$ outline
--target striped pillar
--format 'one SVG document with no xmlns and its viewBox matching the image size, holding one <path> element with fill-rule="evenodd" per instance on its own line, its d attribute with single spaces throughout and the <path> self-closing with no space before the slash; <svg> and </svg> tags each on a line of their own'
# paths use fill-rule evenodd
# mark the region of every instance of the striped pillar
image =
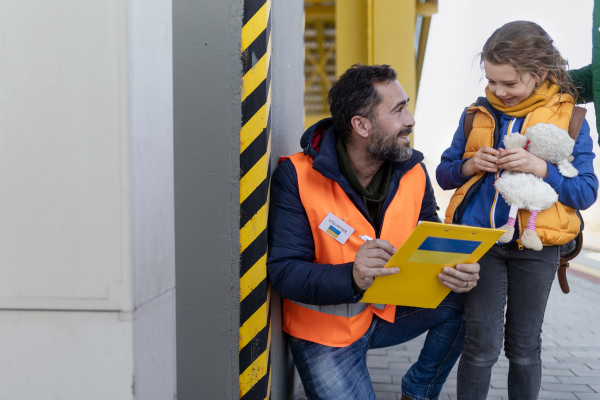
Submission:
<svg viewBox="0 0 600 400">
<path fill-rule="evenodd" d="M 267 278 L 266 265 L 267 236 L 266 232 L 270 170 L 270 57 L 271 53 L 270 22 L 271 0 L 245 0 L 241 54 L 243 68 L 242 107 L 242 125 L 240 133 L 240 317 L 239 340 L 239 386 L 241 399 L 268 399 L 270 394 L 270 339 L 270 289 Z"/>
</svg>

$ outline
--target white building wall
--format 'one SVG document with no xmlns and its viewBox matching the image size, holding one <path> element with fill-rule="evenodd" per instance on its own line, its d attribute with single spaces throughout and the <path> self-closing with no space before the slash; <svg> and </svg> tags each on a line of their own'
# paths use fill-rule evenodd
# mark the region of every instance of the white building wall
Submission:
<svg viewBox="0 0 600 400">
<path fill-rule="evenodd" d="M 171 2 L 164 0 L 85 0 L 34 0 L 20 1 L 0 0 L 0 215 L 0 324 L 2 331 L 0 351 L 0 399 L 58 398 L 63 399 L 134 399 L 175 398 L 173 193 L 172 42 Z"/>
</svg>

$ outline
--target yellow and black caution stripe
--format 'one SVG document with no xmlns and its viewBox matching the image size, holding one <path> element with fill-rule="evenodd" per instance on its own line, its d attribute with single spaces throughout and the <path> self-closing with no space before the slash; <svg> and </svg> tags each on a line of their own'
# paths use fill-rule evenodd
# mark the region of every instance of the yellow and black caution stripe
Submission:
<svg viewBox="0 0 600 400">
<path fill-rule="evenodd" d="M 240 399 L 268 399 L 270 395 L 271 380 L 270 345 L 271 338 L 270 321 L 270 290 L 266 271 L 268 194 L 270 174 L 270 63 L 271 48 L 270 33 L 270 18 L 271 4 L 270 0 L 245 0 L 241 53 L 243 69 L 242 106 L 242 127 L 240 133 L 240 294 L 239 373 Z"/>
</svg>

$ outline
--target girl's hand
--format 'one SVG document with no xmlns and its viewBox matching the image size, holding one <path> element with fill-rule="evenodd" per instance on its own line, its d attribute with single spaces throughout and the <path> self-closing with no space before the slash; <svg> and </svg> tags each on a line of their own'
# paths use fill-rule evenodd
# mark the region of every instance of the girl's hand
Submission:
<svg viewBox="0 0 600 400">
<path fill-rule="evenodd" d="M 498 171 L 497 160 L 499 153 L 499 151 L 491 147 L 481 147 L 472 158 L 464 162 L 461 168 L 461 174 L 465 176 L 471 176 L 480 171 L 490 172 L 494 173 Z"/>
<path fill-rule="evenodd" d="M 499 149 L 498 166 L 499 168 L 513 171 L 517 171 L 527 173 L 531 173 L 540 178 L 546 178 L 548 175 L 548 169 L 546 161 L 541 159 L 522 148 L 515 148 L 503 149 Z"/>
</svg>

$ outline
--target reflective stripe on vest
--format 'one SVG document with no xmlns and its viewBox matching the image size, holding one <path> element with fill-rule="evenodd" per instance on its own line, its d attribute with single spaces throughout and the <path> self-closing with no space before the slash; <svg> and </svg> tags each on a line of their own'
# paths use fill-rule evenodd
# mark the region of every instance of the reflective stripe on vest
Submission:
<svg viewBox="0 0 600 400">
<path fill-rule="evenodd" d="M 297 173 L 300 198 L 306 211 L 311 228 L 315 246 L 315 264 L 340 264 L 353 262 L 358 249 L 364 242 L 358 235 L 366 235 L 375 238 L 375 230 L 337 182 L 327 178 L 312 168 L 312 159 L 301 152 L 290 157 Z M 292 336 L 329 346 L 338 347 L 348 346 L 364 335 L 371 323 L 374 314 L 390 322 L 394 322 L 395 306 L 386 305 L 384 309 L 374 308 L 372 304 L 358 303 L 322 306 L 310 305 L 283 299 L 283 329 Z M 421 165 L 417 164 L 402 177 L 399 187 L 385 213 L 380 238 L 387 240 L 398 249 L 417 224 L 425 191 L 426 175 Z M 355 230 L 344 245 L 318 228 L 329 212 L 341 219 Z"/>
</svg>

